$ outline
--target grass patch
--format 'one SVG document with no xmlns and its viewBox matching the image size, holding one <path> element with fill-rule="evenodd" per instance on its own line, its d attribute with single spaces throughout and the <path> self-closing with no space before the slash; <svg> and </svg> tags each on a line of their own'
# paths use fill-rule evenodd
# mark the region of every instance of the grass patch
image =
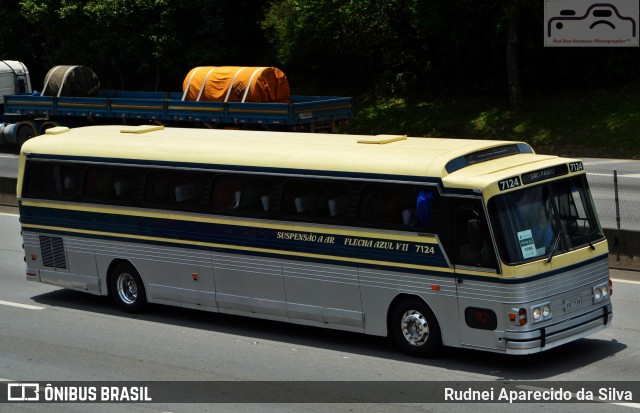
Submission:
<svg viewBox="0 0 640 413">
<path fill-rule="evenodd" d="M 405 134 L 412 136 L 513 140 L 524 141 L 532 145 L 537 152 L 567 156 L 627 158 L 640 159 L 640 83 L 623 88 L 586 92 L 578 94 L 564 94 L 526 99 L 522 113 L 512 114 L 507 99 L 473 98 L 452 100 L 410 101 L 403 99 L 388 99 L 356 104 L 356 115 L 346 127 L 342 128 L 342 132 L 361 134 Z"/>
</svg>

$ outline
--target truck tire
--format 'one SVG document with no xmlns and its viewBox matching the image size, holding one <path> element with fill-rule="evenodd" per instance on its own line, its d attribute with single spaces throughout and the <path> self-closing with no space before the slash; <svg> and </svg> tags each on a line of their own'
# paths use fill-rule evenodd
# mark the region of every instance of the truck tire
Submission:
<svg viewBox="0 0 640 413">
<path fill-rule="evenodd" d="M 18 130 L 17 135 L 16 141 L 20 149 L 24 143 L 28 140 L 32 138 L 37 135 L 36 131 L 32 124 L 28 123 L 23 123 L 25 124 L 20 125 Z"/>
</svg>

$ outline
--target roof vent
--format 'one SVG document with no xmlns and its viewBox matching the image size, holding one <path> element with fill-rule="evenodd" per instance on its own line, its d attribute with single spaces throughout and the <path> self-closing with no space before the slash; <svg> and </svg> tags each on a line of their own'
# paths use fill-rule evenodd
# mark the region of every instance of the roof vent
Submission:
<svg viewBox="0 0 640 413">
<path fill-rule="evenodd" d="M 45 134 L 50 135 L 57 135 L 65 133 L 69 131 L 70 130 L 68 127 L 58 126 L 57 127 L 53 127 L 48 129 L 46 129 Z"/>
<path fill-rule="evenodd" d="M 119 131 L 122 133 L 129 133 L 140 134 L 154 131 L 163 130 L 165 126 L 161 125 L 140 125 L 138 126 L 132 126 L 124 128 Z"/>
<path fill-rule="evenodd" d="M 407 135 L 377 135 L 372 139 L 361 139 L 357 141 L 357 143 L 364 144 L 386 144 L 395 142 L 400 141 L 407 140 Z"/>
</svg>

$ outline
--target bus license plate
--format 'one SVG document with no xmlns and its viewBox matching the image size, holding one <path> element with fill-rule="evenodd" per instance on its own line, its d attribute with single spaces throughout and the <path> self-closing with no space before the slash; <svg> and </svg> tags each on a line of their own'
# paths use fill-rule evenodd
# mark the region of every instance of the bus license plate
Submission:
<svg viewBox="0 0 640 413">
<path fill-rule="evenodd" d="M 564 304 L 565 310 L 566 311 L 571 311 L 582 306 L 582 298 L 581 296 L 577 296 L 570 299 L 565 300 Z"/>
</svg>

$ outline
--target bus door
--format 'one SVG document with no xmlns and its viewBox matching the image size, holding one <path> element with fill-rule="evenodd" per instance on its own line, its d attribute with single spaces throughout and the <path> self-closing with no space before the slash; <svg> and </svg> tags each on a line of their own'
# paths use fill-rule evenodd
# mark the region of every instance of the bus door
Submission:
<svg viewBox="0 0 640 413">
<path fill-rule="evenodd" d="M 216 307 L 215 286 L 213 274 L 213 269 L 211 253 L 189 250 L 184 250 L 182 256 L 180 265 L 176 265 L 177 277 L 180 301 L 188 306 L 198 305 L 196 306 Z"/>
<path fill-rule="evenodd" d="M 495 252 L 488 228 L 486 216 L 480 202 L 454 208 L 453 217 L 454 230 L 453 245 L 453 259 L 457 280 L 457 287 L 458 307 L 461 324 L 461 343 L 468 346 L 494 348 L 499 344 L 494 333 L 497 327 L 497 312 L 501 306 L 500 284 L 496 284 L 497 262 Z"/>
<path fill-rule="evenodd" d="M 214 252 L 213 261 L 217 303 L 220 308 L 224 309 L 278 316 L 287 316 L 285 292 L 282 273 L 282 265 L 280 260 L 271 258 L 219 252 Z"/>
</svg>

